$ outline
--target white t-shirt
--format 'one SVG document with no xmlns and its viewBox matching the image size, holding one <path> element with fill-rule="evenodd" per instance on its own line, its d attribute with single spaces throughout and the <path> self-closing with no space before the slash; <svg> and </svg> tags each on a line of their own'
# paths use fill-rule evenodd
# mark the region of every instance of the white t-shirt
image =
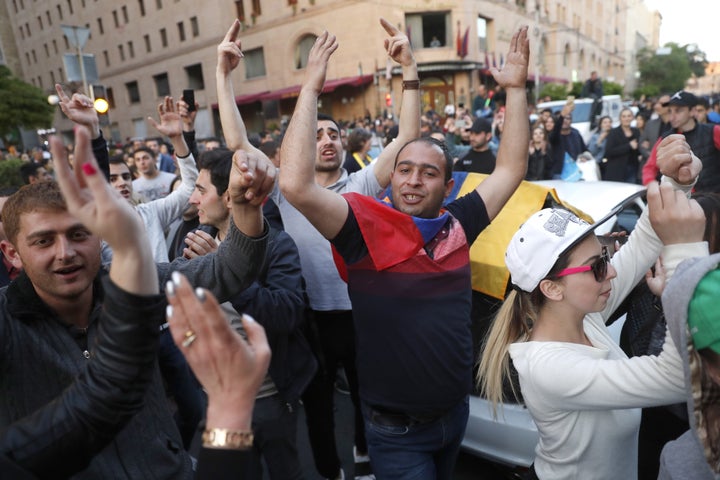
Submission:
<svg viewBox="0 0 720 480">
<path fill-rule="evenodd" d="M 159 175 L 152 179 L 148 179 L 142 176 L 132 181 L 134 192 L 141 196 L 146 203 L 167 196 L 170 192 L 170 186 L 176 175 L 163 171 L 159 171 Z"/>
</svg>

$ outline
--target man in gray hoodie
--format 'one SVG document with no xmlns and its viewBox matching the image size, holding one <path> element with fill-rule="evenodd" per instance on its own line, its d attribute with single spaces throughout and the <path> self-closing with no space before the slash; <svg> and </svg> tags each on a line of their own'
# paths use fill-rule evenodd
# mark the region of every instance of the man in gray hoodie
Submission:
<svg viewBox="0 0 720 480">
<path fill-rule="evenodd" d="M 658 480 L 683 479 L 703 480 L 708 479 L 720 479 L 720 401 L 720 318 L 718 314 L 717 301 L 720 291 L 720 253 L 711 256 L 689 260 L 680 265 L 664 292 L 662 298 L 669 331 L 683 358 L 687 392 L 687 405 L 691 429 L 677 439 L 666 444 L 662 451 Z"/>
</svg>

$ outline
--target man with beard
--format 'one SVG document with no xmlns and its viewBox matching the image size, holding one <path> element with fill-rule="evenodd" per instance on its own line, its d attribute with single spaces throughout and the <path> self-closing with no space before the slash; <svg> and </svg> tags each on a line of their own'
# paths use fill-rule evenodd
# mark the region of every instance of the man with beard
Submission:
<svg viewBox="0 0 720 480">
<path fill-rule="evenodd" d="M 317 470 L 325 478 L 344 478 L 335 442 L 333 398 L 336 370 L 340 364 L 345 369 L 355 410 L 355 478 L 371 478 L 364 428 L 358 394 L 357 372 L 355 366 L 355 336 L 353 326 L 352 308 L 345 283 L 340 277 L 334 263 L 330 244 L 296 208 L 276 188 L 269 197 L 278 205 L 285 228 L 297 245 L 310 308 L 313 325 L 317 332 L 316 353 L 321 360 L 321 368 L 303 397 L 310 440 Z M 389 23 L 383 20 L 382 25 L 390 37 L 385 39 L 385 47 L 390 57 L 402 65 L 404 85 L 398 137 L 384 149 L 379 158 L 366 168 L 349 175 L 341 166 L 344 157 L 340 126 L 328 115 L 313 113 L 315 146 L 313 176 L 315 185 L 325 190 L 338 193 L 355 192 L 371 196 L 379 196 L 389 182 L 393 159 L 403 144 L 419 136 L 420 101 L 418 93 L 419 85 L 417 66 L 407 36 Z M 241 24 L 236 20 L 218 48 L 217 87 L 220 117 L 228 148 L 239 148 L 265 156 L 258 149 L 252 146 L 234 100 L 235 96 L 230 75 L 242 59 L 241 44 L 237 38 Z M 296 156 L 297 152 L 287 152 L 282 155 Z M 307 68 L 327 68 L 327 64 Z M 280 174 L 294 175 L 294 171 Z"/>
</svg>

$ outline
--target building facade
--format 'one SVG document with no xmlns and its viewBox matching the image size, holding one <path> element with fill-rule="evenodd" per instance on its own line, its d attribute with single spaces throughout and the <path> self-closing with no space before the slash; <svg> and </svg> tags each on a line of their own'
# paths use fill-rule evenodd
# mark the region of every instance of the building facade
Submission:
<svg viewBox="0 0 720 480">
<path fill-rule="evenodd" d="M 629 3 L 637 0 L 401 0 L 390 2 L 352 0 L 41 0 L 4 0 L 8 21 L 0 24 L 0 40 L 14 39 L 12 58 L 5 61 L 17 75 L 52 94 L 54 82 L 67 83 L 63 54 L 76 52 L 62 32 L 61 24 L 89 29 L 90 36 L 82 52 L 94 55 L 100 84 L 105 86 L 111 105 L 106 133 L 118 142 L 155 134 L 145 121 L 165 95 L 180 96 L 184 88 L 193 88 L 200 107 L 196 123 L 198 138 L 221 135 L 217 118 L 215 83 L 216 48 L 235 17 L 243 21 L 242 46 L 246 58 L 234 74 L 236 101 L 252 132 L 277 125 L 291 114 L 303 75 L 308 52 L 316 36 L 326 29 L 338 36 L 340 45 L 330 64 L 320 110 L 346 121 L 363 115 L 396 114 L 401 79 L 399 66 L 388 65 L 382 41 L 385 33 L 377 20 L 382 16 L 407 31 L 413 45 L 420 72 L 423 108 L 442 112 L 446 103 L 471 103 L 478 83 L 493 84 L 488 68 L 503 65 L 512 34 L 522 25 L 530 25 L 532 51 L 528 87 L 552 81 L 566 83 L 585 80 L 594 69 L 604 78 L 622 83 L 625 78 Z M 58 113 L 57 129 L 70 134 L 72 125 Z"/>
</svg>

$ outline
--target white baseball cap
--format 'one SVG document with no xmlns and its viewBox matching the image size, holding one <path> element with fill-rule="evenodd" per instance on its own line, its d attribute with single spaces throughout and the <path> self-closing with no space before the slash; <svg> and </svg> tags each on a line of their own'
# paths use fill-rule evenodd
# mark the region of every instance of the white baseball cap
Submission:
<svg viewBox="0 0 720 480">
<path fill-rule="evenodd" d="M 592 225 L 576 216 L 572 211 L 559 208 L 546 208 L 534 214 L 526 220 L 512 238 L 507 248 L 505 256 L 505 262 L 511 276 L 511 282 L 523 291 L 532 292 L 547 275 L 564 252 L 572 248 L 603 222 L 599 222 Z"/>
</svg>

